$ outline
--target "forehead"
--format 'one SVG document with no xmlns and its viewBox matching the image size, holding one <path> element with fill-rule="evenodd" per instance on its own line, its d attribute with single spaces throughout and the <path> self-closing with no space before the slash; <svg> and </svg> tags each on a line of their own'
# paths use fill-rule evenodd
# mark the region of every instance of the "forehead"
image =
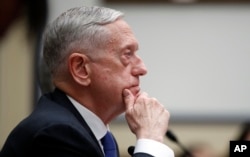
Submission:
<svg viewBox="0 0 250 157">
<path fill-rule="evenodd" d="M 138 49 L 138 42 L 133 33 L 131 28 L 124 20 L 120 19 L 112 23 L 107 25 L 108 28 L 110 32 L 109 42 L 110 46 L 115 46 L 116 48 L 120 48 L 133 47 L 134 49 Z"/>
</svg>

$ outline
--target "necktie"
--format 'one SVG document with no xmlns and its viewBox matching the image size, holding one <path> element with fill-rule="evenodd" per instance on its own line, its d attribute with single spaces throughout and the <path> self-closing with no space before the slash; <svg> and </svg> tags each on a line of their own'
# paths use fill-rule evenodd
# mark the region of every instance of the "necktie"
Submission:
<svg viewBox="0 0 250 157">
<path fill-rule="evenodd" d="M 109 131 L 108 131 L 105 136 L 101 139 L 101 143 L 102 143 L 105 155 L 105 157 L 117 157 L 117 151 L 116 144 L 112 135 Z"/>
</svg>

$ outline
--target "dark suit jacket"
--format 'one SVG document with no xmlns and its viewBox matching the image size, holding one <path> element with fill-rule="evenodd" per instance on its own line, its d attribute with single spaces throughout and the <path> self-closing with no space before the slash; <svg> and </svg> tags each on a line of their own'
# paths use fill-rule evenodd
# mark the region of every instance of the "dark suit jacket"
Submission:
<svg viewBox="0 0 250 157">
<path fill-rule="evenodd" d="M 1 152 L 0 157 L 104 157 L 103 153 L 100 147 L 98 142 L 89 127 L 79 113 L 72 104 L 63 92 L 58 89 L 56 89 L 53 93 L 47 94 L 41 97 L 37 105 L 31 115 L 29 116 L 16 126 L 16 128 L 12 131 L 3 147 Z M 150 156 L 146 154 L 140 153 L 136 155 L 143 156 Z"/>
</svg>

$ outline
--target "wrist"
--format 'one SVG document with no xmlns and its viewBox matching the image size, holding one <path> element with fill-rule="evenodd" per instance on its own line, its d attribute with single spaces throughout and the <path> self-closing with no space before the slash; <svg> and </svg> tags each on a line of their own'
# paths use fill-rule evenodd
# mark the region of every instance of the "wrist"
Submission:
<svg viewBox="0 0 250 157">
<path fill-rule="evenodd" d="M 137 137 L 137 140 L 142 139 L 147 139 L 155 141 L 162 143 L 164 143 L 164 136 L 157 134 L 141 134 L 135 137 Z"/>
</svg>

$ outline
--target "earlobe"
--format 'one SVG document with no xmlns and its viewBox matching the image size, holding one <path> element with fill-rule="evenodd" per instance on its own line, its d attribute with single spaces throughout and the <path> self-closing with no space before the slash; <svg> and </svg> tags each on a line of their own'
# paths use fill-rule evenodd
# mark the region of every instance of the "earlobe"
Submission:
<svg viewBox="0 0 250 157">
<path fill-rule="evenodd" d="M 74 81 L 79 84 L 84 86 L 88 86 L 89 85 L 91 81 L 89 76 L 90 72 L 88 67 L 89 61 L 88 57 L 86 55 L 79 53 L 73 53 L 69 56 L 68 63 L 70 65 L 68 65 L 70 73 Z"/>
</svg>

